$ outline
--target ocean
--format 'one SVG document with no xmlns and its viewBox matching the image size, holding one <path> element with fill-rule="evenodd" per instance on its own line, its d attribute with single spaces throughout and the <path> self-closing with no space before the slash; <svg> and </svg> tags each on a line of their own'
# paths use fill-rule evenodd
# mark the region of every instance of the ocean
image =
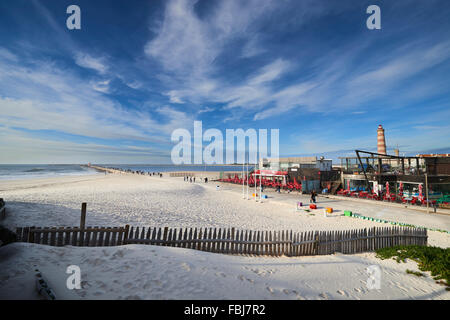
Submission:
<svg viewBox="0 0 450 320">
<path fill-rule="evenodd" d="M 60 176 L 71 176 L 82 175 L 99 174 L 98 170 L 75 164 L 53 165 L 45 165 L 41 164 L 31 165 L 26 165 L 0 165 L 0 180 L 14 180 L 36 178 L 48 178 Z M 187 166 L 183 165 L 134 165 L 102 164 L 98 164 L 99 166 L 113 168 L 119 168 L 124 170 L 128 170 L 150 172 L 161 172 L 184 171 L 238 171 L 242 170 L 242 166 L 219 166 L 191 165 Z M 253 166 L 248 166 L 250 171 Z"/>
<path fill-rule="evenodd" d="M 104 164 L 100 166 L 111 168 L 118 168 L 124 170 L 140 171 L 149 172 L 172 172 L 176 171 L 180 172 L 187 171 L 221 171 L 225 172 L 234 171 L 241 171 L 243 166 L 237 166 L 215 165 L 179 165 L 110 165 Z M 250 171 L 254 166 L 249 166 Z"/>
<path fill-rule="evenodd" d="M 60 176 L 67 176 L 84 175 L 100 173 L 97 170 L 81 166 L 76 164 L 52 165 L 39 164 L 15 165 L 0 165 L 0 180 L 16 180 L 20 179 L 41 178 L 48 178 Z"/>
</svg>

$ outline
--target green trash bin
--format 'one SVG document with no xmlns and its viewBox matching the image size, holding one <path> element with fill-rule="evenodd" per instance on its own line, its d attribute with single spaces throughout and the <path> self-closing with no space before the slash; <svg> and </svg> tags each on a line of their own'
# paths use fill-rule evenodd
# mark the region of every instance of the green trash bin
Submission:
<svg viewBox="0 0 450 320">
<path fill-rule="evenodd" d="M 350 211 L 345 210 L 344 212 L 344 216 L 352 217 L 350 216 L 352 216 L 352 212 Z"/>
</svg>

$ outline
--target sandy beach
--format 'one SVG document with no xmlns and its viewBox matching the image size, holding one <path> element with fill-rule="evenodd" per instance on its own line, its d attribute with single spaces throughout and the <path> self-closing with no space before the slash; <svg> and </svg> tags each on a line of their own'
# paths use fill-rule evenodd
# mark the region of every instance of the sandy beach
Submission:
<svg viewBox="0 0 450 320">
<path fill-rule="evenodd" d="M 31 244 L 17 243 L 0 248 L 0 299 L 39 299 L 34 291 L 33 264 L 39 265 L 44 274 L 51 275 L 51 281 L 62 298 L 73 299 L 311 299 L 450 299 L 450 294 L 443 286 L 436 284 L 430 275 L 421 278 L 405 273 L 406 269 L 418 270 L 416 263 L 410 261 L 406 263 L 376 259 L 373 253 L 292 258 L 229 256 L 195 251 L 186 249 L 138 245 L 104 248 L 53 247 Z M 271 190 L 266 191 L 268 198 L 262 203 L 242 198 L 241 186 L 208 182 L 189 183 L 177 178 L 120 174 L 97 175 L 64 177 L 15 181 L 0 181 L 0 193 L 7 203 L 7 216 L 3 224 L 12 229 L 19 226 L 75 226 L 79 224 L 81 202 L 87 202 L 87 226 L 120 226 L 124 225 L 162 227 L 232 227 L 251 230 L 290 230 L 297 231 L 320 230 L 343 230 L 384 226 L 379 223 L 342 216 L 344 210 L 351 210 L 356 213 L 433 228 L 450 230 L 450 216 L 424 213 L 420 211 L 377 204 L 318 197 L 318 208 L 332 206 L 336 212 L 330 217 L 324 217 L 320 209 L 309 214 L 295 210 L 296 202 L 308 203 L 308 195 L 278 194 Z M 65 287 L 65 268 L 71 264 L 79 265 L 83 275 L 83 290 L 68 291 Z M 382 289 L 368 290 L 365 284 L 368 277 L 366 266 L 379 265 L 382 271 Z M 450 234 L 429 231 L 428 244 L 447 248 L 450 243 Z"/>
</svg>

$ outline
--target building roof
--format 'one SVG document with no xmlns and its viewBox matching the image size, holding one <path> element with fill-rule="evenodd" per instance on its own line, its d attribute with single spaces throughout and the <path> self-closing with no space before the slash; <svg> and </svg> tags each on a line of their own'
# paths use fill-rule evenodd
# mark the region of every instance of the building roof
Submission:
<svg viewBox="0 0 450 320">
<path fill-rule="evenodd" d="M 417 157 L 450 157 L 450 154 L 418 154 Z"/>
</svg>

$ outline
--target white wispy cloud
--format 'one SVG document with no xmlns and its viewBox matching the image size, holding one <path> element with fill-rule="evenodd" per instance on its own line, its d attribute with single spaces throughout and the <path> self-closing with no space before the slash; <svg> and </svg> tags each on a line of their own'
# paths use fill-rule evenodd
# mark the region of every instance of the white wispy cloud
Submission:
<svg viewBox="0 0 450 320">
<path fill-rule="evenodd" d="M 91 83 L 94 90 L 104 93 L 108 93 L 110 92 L 110 88 L 109 83 L 110 85 L 111 80 L 105 80 L 103 81 L 92 81 Z"/>
<path fill-rule="evenodd" d="M 327 52 L 319 52 L 308 61 L 295 61 L 284 58 L 273 51 L 272 60 L 256 68 L 252 74 L 232 83 L 218 68 L 217 62 L 223 54 L 230 54 L 228 45 L 234 41 L 244 42 L 240 54 L 236 58 L 248 58 L 272 49 L 263 45 L 264 36 L 256 25 L 262 26 L 268 16 L 276 17 L 287 16 L 287 20 L 280 19 L 280 29 L 292 26 L 306 25 L 308 21 L 345 9 L 348 5 L 336 6 L 329 3 L 309 1 L 296 5 L 288 1 L 284 3 L 273 1 L 249 1 L 244 4 L 238 1 L 223 1 L 200 18 L 195 11 L 196 1 L 180 0 L 171 0 L 167 4 L 162 20 L 153 30 L 157 35 L 146 44 L 145 52 L 149 58 L 158 61 L 166 71 L 163 81 L 166 87 L 171 88 L 165 92 L 171 103 L 186 103 L 203 104 L 211 102 L 224 104 L 225 109 L 237 109 L 243 114 L 252 115 L 253 120 L 262 120 L 274 115 L 286 113 L 294 108 L 327 113 L 343 110 L 362 112 L 361 105 L 389 96 L 396 90 L 398 99 L 404 103 L 413 98 L 412 93 L 400 88 L 407 80 L 447 60 L 450 54 L 448 42 L 439 42 L 429 39 L 412 41 L 407 38 L 394 49 L 382 55 L 371 54 L 377 45 L 372 38 L 360 35 L 350 41 Z M 430 90 L 415 90 L 422 92 L 422 98 L 430 94 Z M 293 10 L 296 14 L 286 15 L 288 10 Z M 397 103 L 394 96 L 391 103 Z M 290 80 L 283 83 L 288 75 Z M 289 18 L 296 16 L 295 22 Z"/>
<path fill-rule="evenodd" d="M 86 68 L 94 70 L 101 74 L 105 74 L 108 69 L 108 67 L 105 62 L 103 58 L 95 58 L 89 55 L 90 54 L 83 53 L 85 54 L 79 54 L 75 55 L 75 63 L 80 66 L 84 68 Z"/>
<path fill-rule="evenodd" d="M 124 106 L 114 100 L 105 97 L 102 93 L 108 90 L 109 80 L 96 82 L 87 82 L 77 74 L 59 67 L 54 63 L 40 60 L 26 61 L 26 67 L 22 65 L 23 61 L 14 64 L 0 59 L 0 80 L 3 84 L 0 96 L 0 108 L 2 112 L 0 123 L 6 126 L 24 128 L 34 130 L 53 130 L 76 135 L 106 139 L 123 139 L 162 142 L 170 141 L 170 133 L 184 122 L 193 119 L 190 115 L 167 108 L 161 109 L 147 105 L 143 107 Z M 165 113 L 163 120 L 154 118 L 161 116 L 161 112 Z"/>
<path fill-rule="evenodd" d="M 168 163 L 170 160 L 169 153 L 165 150 L 160 149 L 148 146 L 142 147 L 130 145 L 122 145 L 118 146 L 96 143 L 80 143 L 66 140 L 64 141 L 48 138 L 40 138 L 36 137 L 31 133 L 4 127 L 0 127 L 0 144 L 5 155 L 1 158 L 0 163 L 31 163 L 48 163 L 50 158 L 52 163 L 84 163 L 91 162 L 104 163 L 106 158 L 111 163 L 126 163 L 131 160 L 135 162 L 148 163 L 151 161 L 155 163 Z"/>
</svg>

